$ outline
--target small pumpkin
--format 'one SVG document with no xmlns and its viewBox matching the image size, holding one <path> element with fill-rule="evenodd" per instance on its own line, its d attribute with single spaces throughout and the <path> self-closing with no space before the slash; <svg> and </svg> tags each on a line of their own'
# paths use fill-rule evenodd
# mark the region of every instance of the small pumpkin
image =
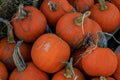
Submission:
<svg viewBox="0 0 120 80">
<path fill-rule="evenodd" d="M 8 72 L 6 67 L 0 60 L 0 80 L 8 80 Z"/>
<path fill-rule="evenodd" d="M 100 75 L 105 76 L 110 76 L 114 73 L 117 68 L 118 62 L 117 57 L 114 52 L 110 49 L 108 48 L 104 48 L 100 47 L 90 46 L 85 52 L 84 54 L 87 54 L 83 56 L 81 60 L 83 70 L 89 75 L 92 76 L 102 76 Z"/>
<path fill-rule="evenodd" d="M 97 31 L 101 31 L 101 27 L 94 21 L 88 18 L 89 14 L 90 16 L 90 11 L 85 12 L 84 14 L 76 13 L 78 12 L 74 13 L 71 13 L 67 14 L 60 18 L 58 22 L 57 21 L 56 30 L 56 34 L 64 40 L 73 48 L 78 48 L 85 38 L 89 33 L 93 35 L 94 35 L 93 33 L 97 34 L 96 33 Z M 94 29 L 95 27 L 95 31 Z"/>
<path fill-rule="evenodd" d="M 35 42 L 32 47 L 31 54 L 32 59 L 34 64 L 40 69 L 43 71 L 47 72 L 48 73 L 54 73 L 58 71 L 62 68 L 63 68 L 64 64 L 63 65 L 62 61 L 68 61 L 68 60 L 70 56 L 70 48 L 68 44 L 59 37 L 57 35 L 49 33 L 45 33 L 47 34 L 44 34 L 38 38 Z"/>
<path fill-rule="evenodd" d="M 113 73 L 113 77 L 117 80 L 119 80 L 120 79 L 119 75 L 120 77 L 120 52 L 118 53 L 116 53 L 116 55 L 118 59 L 118 63 L 116 71 Z"/>
<path fill-rule="evenodd" d="M 26 66 L 25 70 L 20 71 L 19 72 L 17 68 L 13 70 L 13 71 L 10 75 L 10 76 L 9 80 L 28 80 L 26 79 L 31 80 L 49 80 L 49 79 L 48 75 L 44 72 L 43 72 L 36 67 L 32 62 L 28 62 L 30 63 L 27 63 L 27 68 Z"/>
<path fill-rule="evenodd" d="M 74 8 L 69 4 L 67 0 L 44 0 L 41 5 L 40 8 L 41 11 L 43 12 L 47 19 L 48 23 L 51 27 L 55 27 L 57 22 L 59 19 L 59 18 L 63 16 L 64 14 L 69 13 L 74 11 Z"/>
<path fill-rule="evenodd" d="M 117 7 L 111 3 L 107 1 L 103 0 L 99 0 L 99 3 L 96 4 L 91 7 L 91 10 L 90 8 L 91 13 L 90 17 L 98 23 L 101 27 L 104 32 L 112 32 L 118 27 L 120 20 L 120 13 Z"/>
<path fill-rule="evenodd" d="M 14 48 L 16 44 L 15 43 L 13 44 L 8 43 L 7 38 L 4 38 L 0 40 L 0 59 L 6 66 L 9 71 L 12 71 L 15 67 L 12 56 Z M 31 46 L 29 45 L 30 44 L 24 43 L 20 46 L 20 50 L 22 54 L 24 59 L 26 60 L 24 61 L 29 61 L 30 59 L 30 54 Z"/>
<path fill-rule="evenodd" d="M 84 13 L 86 11 L 90 10 L 91 6 L 95 5 L 94 4 L 94 0 L 74 0 L 74 3 L 73 4 L 76 10 L 76 11 Z"/>
<path fill-rule="evenodd" d="M 42 12 L 34 7 L 30 6 L 25 6 L 24 8 L 23 4 L 20 4 L 18 12 L 15 14 L 17 15 L 12 17 L 12 22 L 14 29 L 15 34 L 20 40 L 24 40 L 26 42 L 34 42 L 39 36 L 45 32 L 46 26 L 46 19 Z"/>
<path fill-rule="evenodd" d="M 70 62 L 65 62 L 66 65 L 64 69 L 61 70 L 53 75 L 52 80 L 85 80 L 85 78 L 83 74 L 76 68 L 72 66 L 72 59 L 71 57 Z"/>
<path fill-rule="evenodd" d="M 99 77 L 93 78 L 90 80 L 115 80 L 115 79 L 111 77 L 107 77 L 101 76 Z"/>
</svg>

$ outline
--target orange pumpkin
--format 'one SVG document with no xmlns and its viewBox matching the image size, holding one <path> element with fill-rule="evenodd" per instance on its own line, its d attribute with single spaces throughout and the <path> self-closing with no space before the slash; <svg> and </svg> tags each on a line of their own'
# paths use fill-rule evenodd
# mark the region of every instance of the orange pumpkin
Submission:
<svg viewBox="0 0 120 80">
<path fill-rule="evenodd" d="M 15 67 L 12 57 L 13 51 L 16 44 L 10 44 L 7 42 L 7 38 L 4 38 L 0 40 L 0 59 L 6 66 L 9 71 L 13 70 Z M 31 46 L 25 43 L 23 43 L 20 48 L 22 54 L 24 59 L 25 59 L 25 61 L 31 60 L 30 59 L 30 54 Z"/>
<path fill-rule="evenodd" d="M 55 27 L 56 24 L 60 17 L 61 17 L 65 14 L 68 13 L 73 12 L 74 9 L 73 8 L 68 2 L 67 0 L 44 0 L 40 7 L 40 10 L 43 12 L 47 19 L 48 23 L 51 27 Z"/>
<path fill-rule="evenodd" d="M 46 24 L 46 19 L 42 12 L 35 8 L 35 7 L 30 6 L 26 6 L 21 10 L 22 12 L 20 13 L 19 13 L 20 11 L 19 11 L 15 14 L 17 15 L 12 18 L 12 23 L 14 28 L 15 34 L 20 40 L 24 40 L 26 42 L 34 42 L 39 36 L 45 32 Z M 23 11 L 25 13 L 22 13 Z M 24 15 L 26 16 L 23 16 Z"/>
<path fill-rule="evenodd" d="M 91 6 L 95 5 L 94 4 L 94 0 L 74 0 L 74 4 L 73 2 L 74 6 L 78 12 L 82 12 L 83 13 L 88 10 L 90 10 Z"/>
<path fill-rule="evenodd" d="M 89 75 L 92 76 L 102 76 L 100 75 L 105 76 L 111 76 L 115 71 L 117 67 L 118 63 L 117 57 L 113 51 L 111 49 L 107 48 L 96 47 L 96 48 L 92 46 L 93 47 L 90 47 L 86 50 L 84 54 L 87 54 L 83 56 L 81 60 L 83 70 Z"/>
<path fill-rule="evenodd" d="M 92 6 L 90 10 L 91 10 L 91 18 L 97 22 L 101 27 L 104 32 L 111 32 L 115 30 L 118 26 L 120 21 L 120 13 L 117 7 L 111 3 L 106 1 L 106 3 L 104 0 L 100 0 L 99 3 L 96 4 Z"/>
<path fill-rule="evenodd" d="M 113 76 L 116 80 L 120 80 L 120 52 L 118 53 L 116 53 L 116 55 L 118 59 L 118 63 L 117 68 L 113 75 Z"/>
<path fill-rule="evenodd" d="M 82 22 L 83 15 L 86 15 L 86 17 L 89 13 L 89 11 L 85 13 L 82 15 L 82 14 L 75 12 L 77 13 L 71 13 L 67 14 L 60 18 L 57 24 L 56 29 L 56 34 L 59 36 L 69 44 L 72 48 L 76 48 L 81 44 L 84 39 L 89 33 L 93 35 L 94 35 L 93 32 L 94 34 L 95 32 L 95 36 L 97 31 L 101 31 L 101 29 L 99 25 L 94 21 L 88 18 L 85 18 Z M 83 25 L 82 27 L 82 23 L 83 21 Z"/>
<path fill-rule="evenodd" d="M 66 65 L 64 69 L 61 70 L 53 75 L 52 80 L 85 80 L 85 78 L 83 74 L 76 68 L 74 68 L 72 64 L 73 60 L 73 57 L 72 59 L 71 57 L 70 62 L 66 62 L 65 60 L 65 63 Z"/>
<path fill-rule="evenodd" d="M 32 62 L 28 62 L 30 63 L 27 63 L 27 67 L 24 69 L 26 70 L 24 70 L 20 72 L 19 72 L 17 68 L 14 70 L 13 71 L 10 75 L 10 76 L 9 80 L 28 80 L 26 79 L 31 80 L 49 80 L 48 75 L 44 72 L 43 72 L 36 67 Z"/>
<path fill-rule="evenodd" d="M 114 78 L 110 77 L 103 77 L 101 76 L 100 78 L 96 77 L 97 78 L 93 78 L 90 80 L 116 80 Z"/>
<path fill-rule="evenodd" d="M 0 80 L 8 80 L 8 72 L 5 65 L 0 61 Z"/>
<path fill-rule="evenodd" d="M 40 69 L 48 73 L 54 73 L 60 70 L 64 65 L 61 61 L 67 61 L 69 59 L 70 55 L 70 48 L 68 44 L 60 38 L 54 34 L 48 33 L 49 34 L 45 34 L 39 37 L 35 42 L 32 47 L 31 54 L 32 59 L 35 65 Z"/>
<path fill-rule="evenodd" d="M 120 0 L 111 0 L 111 1 L 120 11 Z"/>
</svg>

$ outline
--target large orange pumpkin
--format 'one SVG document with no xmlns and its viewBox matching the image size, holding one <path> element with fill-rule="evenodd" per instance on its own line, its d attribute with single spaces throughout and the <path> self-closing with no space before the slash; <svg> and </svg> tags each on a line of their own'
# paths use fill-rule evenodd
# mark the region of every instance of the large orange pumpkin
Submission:
<svg viewBox="0 0 120 80">
<path fill-rule="evenodd" d="M 32 47 L 31 56 L 34 63 L 38 68 L 48 73 L 53 73 L 58 71 L 65 65 L 61 62 L 63 61 L 67 61 L 69 59 L 70 55 L 70 48 L 68 44 L 60 38 L 54 34 L 48 33 L 46 34 L 45 34 L 39 37 L 35 42 Z"/>
<path fill-rule="evenodd" d="M 18 13 L 19 11 L 15 14 L 17 15 L 12 18 L 12 23 L 14 28 L 15 34 L 18 38 L 25 41 L 26 42 L 32 42 L 36 40 L 41 34 L 45 32 L 46 24 L 46 19 L 42 12 L 35 8 L 35 7 L 30 6 L 26 6 L 22 9 L 22 13 L 23 12 L 27 14 L 24 16 L 20 16 L 23 14 Z"/>
<path fill-rule="evenodd" d="M 120 21 L 120 13 L 117 7 L 111 3 L 106 1 L 105 3 L 105 0 L 100 0 L 99 3 L 96 4 L 92 6 L 90 10 L 91 10 L 91 18 L 97 22 L 101 27 L 104 32 L 111 32 L 115 30 L 118 26 Z"/>
<path fill-rule="evenodd" d="M 115 71 L 117 67 L 118 63 L 117 57 L 113 51 L 111 49 L 107 48 L 96 47 L 96 48 L 92 46 L 93 47 L 90 47 L 86 50 L 88 51 L 84 51 L 87 52 L 83 54 L 87 54 L 83 56 L 81 60 L 83 70 L 89 75 L 92 76 L 108 76 L 112 75 Z"/>
<path fill-rule="evenodd" d="M 7 42 L 7 38 L 4 38 L 0 40 L 0 60 L 6 65 L 7 69 L 11 71 L 11 69 L 12 71 L 15 67 L 12 57 L 13 51 L 16 44 L 10 44 Z M 26 61 L 30 60 L 30 54 L 31 46 L 25 43 L 24 43 L 20 46 L 20 50 L 23 56 L 23 57 L 25 60 Z"/>
<path fill-rule="evenodd" d="M 113 73 L 113 77 L 117 80 L 120 80 L 120 52 L 118 53 L 116 53 L 116 55 L 118 59 L 118 63 L 116 71 Z"/>
<path fill-rule="evenodd" d="M 48 75 L 44 72 L 43 72 L 36 67 L 32 62 L 28 62 L 30 63 L 27 63 L 27 67 L 24 69 L 26 70 L 24 70 L 20 72 L 19 72 L 17 68 L 14 70 L 13 71 L 10 75 L 10 76 L 9 80 L 49 80 Z"/>
<path fill-rule="evenodd" d="M 77 13 L 71 13 L 67 14 L 60 18 L 57 24 L 56 29 L 56 34 L 59 36 L 69 44 L 72 48 L 76 48 L 81 44 L 84 39 L 89 33 L 93 35 L 97 35 L 96 34 L 97 31 L 101 31 L 101 27 L 94 21 L 88 18 L 85 18 L 82 22 L 83 15 L 87 15 L 86 16 L 89 14 L 89 11 L 85 13 L 82 15 L 82 14 L 75 12 Z M 82 23 L 83 21 L 83 25 L 82 27 Z"/>
<path fill-rule="evenodd" d="M 5 65 L 0 61 L 0 80 L 8 80 L 8 72 Z"/>
<path fill-rule="evenodd" d="M 47 19 L 48 23 L 51 27 L 55 27 L 56 24 L 60 17 L 61 17 L 65 14 L 68 13 L 73 12 L 74 9 L 73 8 L 68 2 L 67 0 L 44 0 L 40 7 L 40 10 L 43 12 Z"/>
</svg>

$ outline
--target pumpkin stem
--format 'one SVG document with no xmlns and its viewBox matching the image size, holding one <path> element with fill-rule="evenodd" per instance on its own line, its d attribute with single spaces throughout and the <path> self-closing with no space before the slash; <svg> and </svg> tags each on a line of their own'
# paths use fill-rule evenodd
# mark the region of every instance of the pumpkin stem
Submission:
<svg viewBox="0 0 120 80">
<path fill-rule="evenodd" d="M 27 16 L 27 11 L 23 9 L 24 7 L 22 3 L 21 3 L 18 8 L 18 13 L 16 17 L 20 20 L 22 20 L 26 18 Z"/>
<path fill-rule="evenodd" d="M 7 33 L 8 39 L 8 43 L 15 43 L 13 32 L 13 27 L 8 20 L 4 20 L 3 18 L 0 18 L 0 22 L 4 22 L 2 23 L 6 24 L 7 28 Z"/>
<path fill-rule="evenodd" d="M 100 80 L 105 80 L 107 79 L 103 76 L 100 76 Z"/>
<path fill-rule="evenodd" d="M 99 0 L 100 10 L 106 10 L 108 7 L 106 4 L 105 0 Z"/>
<path fill-rule="evenodd" d="M 72 62 L 73 64 L 73 58 L 70 58 L 70 62 L 63 62 L 66 64 L 65 69 L 65 70 L 64 74 L 65 78 L 73 78 L 74 80 L 78 80 L 78 76 L 76 76 L 74 72 Z"/>
<path fill-rule="evenodd" d="M 90 16 L 91 12 L 92 11 L 86 11 L 83 15 L 74 19 L 74 21 L 75 25 L 80 26 L 82 26 L 82 30 L 83 34 L 85 33 L 84 31 L 84 27 L 83 23 L 84 25 L 84 20 Z"/>
<path fill-rule="evenodd" d="M 49 0 L 48 5 L 51 11 L 56 11 L 58 8 L 56 4 L 54 2 L 50 1 Z"/>
<path fill-rule="evenodd" d="M 13 59 L 16 66 L 19 72 L 24 71 L 26 69 L 26 65 L 24 61 L 20 51 L 20 47 L 23 42 L 23 39 L 22 41 L 18 41 L 14 49 L 13 55 Z"/>
</svg>

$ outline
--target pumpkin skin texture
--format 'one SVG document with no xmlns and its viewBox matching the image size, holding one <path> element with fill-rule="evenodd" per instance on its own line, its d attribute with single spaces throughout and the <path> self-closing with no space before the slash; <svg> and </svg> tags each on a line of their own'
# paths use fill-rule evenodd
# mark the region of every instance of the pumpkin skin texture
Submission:
<svg viewBox="0 0 120 80">
<path fill-rule="evenodd" d="M 101 29 L 99 25 L 94 21 L 88 18 L 87 17 L 84 21 L 83 27 L 84 25 L 84 33 L 83 35 L 82 26 L 79 26 L 74 23 L 74 19 L 77 17 L 79 17 L 82 15 L 79 13 L 70 13 L 68 14 L 67 14 L 62 17 L 61 17 L 57 23 L 56 30 L 56 34 L 64 40 L 73 48 L 74 48 L 78 47 L 81 42 L 82 44 L 82 42 L 88 33 L 94 34 L 92 32 L 95 27 L 97 28 L 96 31 L 97 33 L 97 31 L 101 31 Z"/>
<path fill-rule="evenodd" d="M 44 14 L 45 15 L 49 25 L 52 27 L 55 27 L 57 22 L 59 19 L 61 17 L 65 14 L 72 12 L 73 12 L 74 9 L 73 8 L 68 2 L 67 0 L 44 0 L 40 7 L 40 9 Z M 52 2 L 56 4 L 57 8 L 56 10 L 50 10 L 50 6 L 47 4 L 50 2 Z"/>
<path fill-rule="evenodd" d="M 115 54 L 111 49 L 107 48 L 102 48 L 98 47 L 92 52 L 87 54 L 86 52 L 86 55 L 82 57 L 81 61 L 83 70 L 89 75 L 92 76 L 102 76 L 100 75 L 104 76 L 108 76 L 112 75 L 115 71 L 117 67 L 118 63 L 117 58 Z M 88 50 L 94 49 L 93 48 L 93 47 L 89 47 Z"/>
<path fill-rule="evenodd" d="M 120 11 L 120 0 L 111 0 L 111 1 Z"/>
<path fill-rule="evenodd" d="M 29 6 L 25 6 L 27 7 L 23 7 L 25 8 L 23 9 L 28 11 L 28 15 L 25 19 L 21 20 L 14 20 L 12 22 L 14 28 L 15 34 L 20 40 L 24 40 L 26 42 L 34 42 L 39 36 L 45 32 L 46 24 L 46 22 L 47 24 L 46 19 L 42 12 L 35 8 L 36 7 Z M 12 18 L 14 19 L 14 17 Z"/>
<path fill-rule="evenodd" d="M 48 75 L 44 72 L 43 72 L 36 67 L 32 62 L 28 62 L 30 63 L 27 63 L 27 67 L 24 71 L 20 72 L 19 72 L 16 67 L 15 71 L 14 69 L 10 76 L 9 80 L 28 80 L 26 79 L 31 80 L 49 80 L 48 77 Z"/>
<path fill-rule="evenodd" d="M 113 77 L 117 80 L 120 80 L 120 75 L 119 77 L 120 71 L 120 53 L 116 53 L 116 55 L 118 59 L 118 63 L 116 71 L 113 73 Z"/>
<path fill-rule="evenodd" d="M 115 30 L 118 26 L 120 21 L 120 13 L 116 6 L 111 3 L 106 1 L 106 3 L 108 7 L 106 10 L 102 10 L 102 12 L 99 7 L 100 5 L 98 3 L 92 6 L 90 10 L 91 10 L 91 14 L 90 17 L 94 20 L 101 26 L 102 30 L 102 31 L 107 32 L 111 32 Z"/>
<path fill-rule="evenodd" d="M 91 6 L 95 5 L 94 4 L 94 0 L 74 0 L 74 6 L 78 12 L 80 12 L 84 13 L 85 11 L 90 10 Z"/>
<path fill-rule="evenodd" d="M 64 75 L 64 69 L 61 70 L 53 75 L 52 80 L 75 80 L 72 78 L 66 78 Z M 76 68 L 73 68 L 74 72 L 76 75 L 77 77 L 78 75 L 78 79 L 76 80 L 85 80 L 85 78 L 83 74 Z"/>
<path fill-rule="evenodd" d="M 16 44 L 10 44 L 7 42 L 7 38 L 4 38 L 0 40 L 0 59 L 6 66 L 9 71 L 13 70 L 15 67 L 12 56 L 14 48 Z M 31 46 L 25 43 L 24 43 L 20 46 L 20 50 L 24 60 L 27 61 L 29 61 L 30 60 L 30 56 Z"/>
<path fill-rule="evenodd" d="M 31 53 L 32 59 L 35 65 L 40 69 L 48 73 L 54 73 L 60 70 L 64 65 L 65 64 L 60 61 L 68 61 L 68 60 L 70 56 L 70 48 L 68 44 L 60 38 L 54 34 L 48 33 L 49 34 L 45 34 L 39 37 L 35 42 L 32 47 L 32 49 Z"/>
<path fill-rule="evenodd" d="M 8 72 L 6 67 L 1 61 L 0 63 L 0 80 L 8 80 Z"/>
</svg>

